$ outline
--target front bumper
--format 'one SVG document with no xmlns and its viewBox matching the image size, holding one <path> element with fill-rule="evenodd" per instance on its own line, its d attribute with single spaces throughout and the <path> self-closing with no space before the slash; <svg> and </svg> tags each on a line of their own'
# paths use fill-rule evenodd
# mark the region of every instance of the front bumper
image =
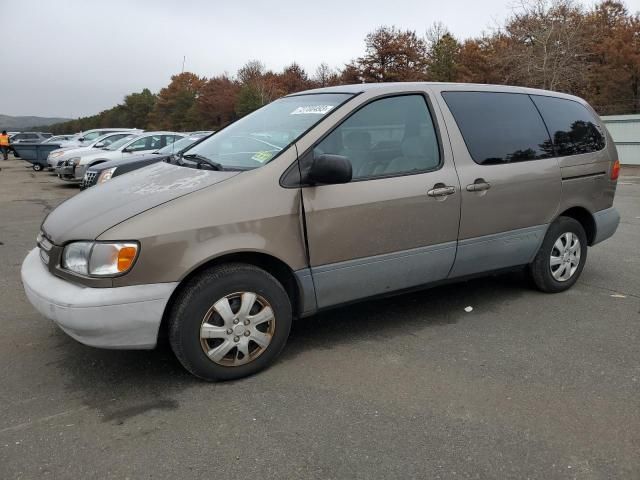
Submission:
<svg viewBox="0 0 640 480">
<path fill-rule="evenodd" d="M 54 157 L 48 156 L 47 159 L 48 168 L 52 170 L 56 170 L 54 169 L 59 165 L 64 162 L 64 160 L 60 160 L 58 159 L 62 156 Z"/>
<path fill-rule="evenodd" d="M 81 181 L 75 177 L 75 169 L 73 165 L 63 165 L 55 167 L 55 172 L 60 179 L 73 182 Z"/>
<path fill-rule="evenodd" d="M 155 347 L 160 323 L 168 300 L 178 282 L 140 285 L 124 287 L 104 288 L 91 288 L 77 285 L 52 275 L 39 258 L 39 249 L 35 248 L 27 256 L 22 264 L 21 275 L 25 292 L 32 305 L 44 316 L 53 321 L 71 337 L 84 344 L 96 347 L 120 349 L 149 349 Z"/>
<path fill-rule="evenodd" d="M 610 207 L 610 208 L 596 212 L 594 215 L 594 219 L 596 228 L 596 233 L 592 245 L 602 242 L 612 236 L 616 231 L 620 221 L 620 216 L 615 207 Z"/>
</svg>

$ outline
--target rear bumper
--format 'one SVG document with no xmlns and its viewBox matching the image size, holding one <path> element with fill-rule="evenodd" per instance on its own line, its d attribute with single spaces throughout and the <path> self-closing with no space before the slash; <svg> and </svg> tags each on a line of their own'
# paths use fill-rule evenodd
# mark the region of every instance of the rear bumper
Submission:
<svg viewBox="0 0 640 480">
<path fill-rule="evenodd" d="M 40 260 L 37 248 L 29 253 L 22 264 L 21 275 L 25 292 L 32 305 L 44 316 L 53 321 L 71 337 L 84 344 L 96 347 L 120 349 L 148 349 L 156 346 L 158 331 L 164 310 L 170 296 L 178 283 L 163 283 L 111 288 L 90 288 L 77 285 L 52 275 Z"/>
<path fill-rule="evenodd" d="M 602 242 L 612 236 L 616 231 L 620 221 L 620 215 L 614 207 L 613 207 L 597 212 L 593 215 L 596 228 L 596 233 L 592 245 Z"/>
</svg>

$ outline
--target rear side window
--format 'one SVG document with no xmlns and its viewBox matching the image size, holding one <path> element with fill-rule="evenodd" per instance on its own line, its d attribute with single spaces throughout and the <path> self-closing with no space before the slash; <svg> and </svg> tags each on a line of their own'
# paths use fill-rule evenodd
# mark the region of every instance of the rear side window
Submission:
<svg viewBox="0 0 640 480">
<path fill-rule="evenodd" d="M 565 156 L 581 154 L 602 150 L 605 146 L 605 140 L 599 129 L 597 120 L 591 112 L 581 104 L 571 100 L 554 97 L 532 95 L 531 97 L 542 115 L 550 133 L 558 156 Z"/>
<path fill-rule="evenodd" d="M 488 92 L 455 92 L 442 92 L 442 94 L 448 107 L 455 119 L 471 156 L 476 163 L 484 165 L 499 164 L 548 158 L 553 156 L 553 146 L 541 117 L 529 96 L 524 94 Z"/>
<path fill-rule="evenodd" d="M 440 156 L 438 142 L 433 122 L 425 99 L 422 95 L 412 94 L 385 98 L 371 102 L 357 111 L 335 129 L 314 148 L 315 154 L 335 154 L 347 157 L 352 165 L 354 180 L 387 176 L 402 175 L 438 169 L 440 162 Z"/>
</svg>

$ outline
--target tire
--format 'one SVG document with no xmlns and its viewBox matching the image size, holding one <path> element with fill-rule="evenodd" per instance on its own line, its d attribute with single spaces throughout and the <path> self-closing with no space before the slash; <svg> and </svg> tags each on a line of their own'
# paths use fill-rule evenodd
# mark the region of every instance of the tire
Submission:
<svg viewBox="0 0 640 480">
<path fill-rule="evenodd" d="M 537 289 L 547 293 L 557 293 L 567 290 L 576 283 L 584 267 L 587 257 L 587 239 L 585 231 L 581 224 L 573 218 L 561 216 L 550 225 L 539 251 L 528 269 L 531 280 Z M 578 248 L 574 247 L 577 238 Z"/>
<path fill-rule="evenodd" d="M 34 171 L 38 172 L 42 170 L 43 169 L 42 165 L 35 163 L 32 167 Z"/>
<path fill-rule="evenodd" d="M 281 284 L 269 273 L 253 265 L 234 263 L 215 267 L 205 271 L 189 280 L 179 292 L 172 305 L 168 317 L 170 346 L 183 367 L 197 377 L 209 381 L 221 381 L 237 379 L 257 373 L 272 364 L 286 344 L 292 323 L 292 307 L 289 297 Z M 252 307 L 247 316 L 242 312 L 245 303 Z M 270 317 L 268 308 L 272 309 L 271 321 L 262 320 Z"/>
</svg>

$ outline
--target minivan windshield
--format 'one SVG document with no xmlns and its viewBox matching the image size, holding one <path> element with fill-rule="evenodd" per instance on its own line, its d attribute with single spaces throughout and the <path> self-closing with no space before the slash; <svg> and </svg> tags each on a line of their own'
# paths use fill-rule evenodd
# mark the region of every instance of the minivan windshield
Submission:
<svg viewBox="0 0 640 480">
<path fill-rule="evenodd" d="M 112 151 L 115 151 L 130 141 L 140 135 L 129 135 L 121 139 L 112 143 L 104 148 L 104 149 Z"/>
<path fill-rule="evenodd" d="M 206 159 L 223 168 L 231 168 L 248 169 L 260 167 L 269 162 L 290 145 L 302 134 L 321 120 L 331 111 L 354 95 L 341 93 L 317 93 L 281 98 L 246 116 L 185 151 L 184 157 Z"/>
</svg>

